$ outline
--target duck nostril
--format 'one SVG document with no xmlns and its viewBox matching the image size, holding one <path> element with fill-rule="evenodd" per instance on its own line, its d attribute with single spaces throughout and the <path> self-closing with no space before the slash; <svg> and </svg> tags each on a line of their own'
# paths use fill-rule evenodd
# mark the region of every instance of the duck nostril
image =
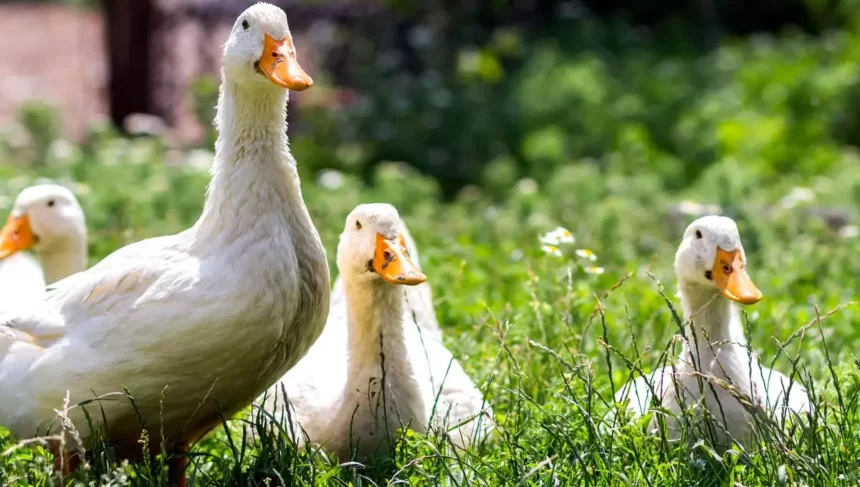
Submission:
<svg viewBox="0 0 860 487">
<path fill-rule="evenodd" d="M 277 51 L 273 51 L 272 53 L 272 57 L 277 58 L 279 57 L 279 53 Z"/>
<path fill-rule="evenodd" d="M 723 264 L 723 271 L 726 273 L 730 273 L 731 271 L 731 269 L 729 265 L 725 264 Z"/>
</svg>

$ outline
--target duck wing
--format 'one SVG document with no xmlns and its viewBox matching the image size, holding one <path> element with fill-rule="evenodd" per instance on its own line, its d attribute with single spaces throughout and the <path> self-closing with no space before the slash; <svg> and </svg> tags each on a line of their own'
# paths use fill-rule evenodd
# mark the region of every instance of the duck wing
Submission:
<svg viewBox="0 0 860 487">
<path fill-rule="evenodd" d="M 70 276 L 49 286 L 46 298 L 48 306 L 58 310 L 68 317 L 105 314 L 129 308 L 139 308 L 155 301 L 164 300 L 188 283 L 188 277 L 183 275 L 187 269 L 187 257 L 180 234 L 144 240 L 121 248 L 90 269 Z"/>
<path fill-rule="evenodd" d="M 792 380 L 781 372 L 761 366 L 759 377 L 753 377 L 753 387 L 758 388 L 762 391 L 761 397 L 767 410 L 773 411 L 777 419 L 781 420 L 787 414 L 807 412 L 811 412 L 813 407 L 805 389 L 798 381 Z"/>
<path fill-rule="evenodd" d="M 418 337 L 411 335 L 409 355 L 417 370 L 423 370 L 429 373 L 429 377 L 421 377 L 421 381 L 426 383 L 433 395 L 428 398 L 433 425 L 447 431 L 450 439 L 456 445 L 464 449 L 474 442 L 482 440 L 490 435 L 494 427 L 492 408 L 476 385 L 450 351 L 439 341 L 427 337 L 420 328 L 416 331 L 423 336 Z"/>
<path fill-rule="evenodd" d="M 17 311 L 11 311 L 0 315 L 0 336 L 8 340 L 21 341 L 36 345 L 41 348 L 47 348 L 65 335 L 65 323 L 61 315 L 43 306 L 35 306 L 31 305 Z"/>
<path fill-rule="evenodd" d="M 261 406 L 281 424 L 287 423 L 287 414 L 291 415 L 293 430 L 289 431 L 292 438 L 300 444 L 304 441 L 302 429 L 312 441 L 319 439 L 342 395 L 347 379 L 347 367 L 344 359 L 347 354 L 348 321 L 347 316 L 347 304 L 344 293 L 342 279 L 338 278 L 333 289 L 330 300 L 330 309 L 326 324 L 321 334 L 301 360 L 285 374 L 281 380 L 268 389 L 264 396 L 258 398 L 257 404 Z"/>
<path fill-rule="evenodd" d="M 673 366 L 667 366 L 653 372 L 648 376 L 641 376 L 625 384 L 616 394 L 615 399 L 617 403 L 623 403 L 627 402 L 627 409 L 632 412 L 637 416 L 646 415 L 653 405 L 655 393 L 658 398 L 658 404 L 661 403 L 666 394 L 674 385 L 673 370 Z"/>
<path fill-rule="evenodd" d="M 25 252 L 18 252 L 0 260 L 0 310 L 5 311 L 19 308 L 24 305 L 37 303 L 44 299 L 46 285 L 41 267 L 35 257 Z"/>
<path fill-rule="evenodd" d="M 40 299 L 32 299 L 5 310 L 0 315 L 0 332 L 8 340 L 24 341 L 45 348 L 65 337 L 72 330 L 89 327 L 98 327 L 102 333 L 125 324 L 120 318 L 129 311 L 165 299 L 188 282 L 188 276 L 181 277 L 182 266 L 176 266 L 186 254 L 174 249 L 177 238 L 173 236 L 146 240 L 125 247 L 112 254 L 91 269 L 70 276 L 49 286 L 47 292 L 40 295 Z"/>
</svg>

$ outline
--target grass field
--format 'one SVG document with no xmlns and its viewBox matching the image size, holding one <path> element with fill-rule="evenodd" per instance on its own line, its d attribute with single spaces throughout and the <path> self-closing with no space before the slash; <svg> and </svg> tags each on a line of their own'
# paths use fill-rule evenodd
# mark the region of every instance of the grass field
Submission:
<svg viewBox="0 0 860 487">
<path fill-rule="evenodd" d="M 685 190 L 672 194 L 645 170 L 634 175 L 585 163 L 561 167 L 545 186 L 522 179 L 503 196 L 469 188 L 452 203 L 439 203 L 435 183 L 393 163 L 379 167 L 370 187 L 348 176 L 303 180 L 305 196 L 334 266 L 334 251 L 346 214 L 359 202 L 390 202 L 399 208 L 419 246 L 447 344 L 491 401 L 499 427 L 496 440 L 466 453 L 450 451 L 441 438 L 405 434 L 394 459 L 361 466 L 326 457 L 323 453 L 293 448 L 283 435 L 266 434 L 253 447 L 242 442 L 242 429 L 265 429 L 261 416 L 253 424 L 237 419 L 193 448 L 192 485 L 594 485 L 856 485 L 860 479 L 860 362 L 855 362 L 860 323 L 857 306 L 860 241 L 849 229 L 834 232 L 819 215 L 821 208 L 836 208 L 853 214 L 860 199 L 859 156 L 847 150 L 828 174 L 806 179 L 766 172 L 728 160 L 716 164 Z M 705 443 L 671 444 L 646 432 L 647 420 L 605 428 L 599 423 L 614 409 L 613 393 L 631 375 L 630 363 L 647 371 L 656 366 L 681 329 L 671 310 L 678 307 L 671 261 L 684 228 L 693 218 L 672 209 L 684 199 L 721 205 L 722 212 L 737 220 L 748 257 L 748 271 L 766 299 L 745 309 L 746 332 L 763 360 L 815 390 L 816 416 L 765 436 L 755 446 L 717 453 Z M 0 208 L 5 214 L 18 190 L 42 177 L 73 183 L 89 219 L 91 264 L 128 242 L 177 231 L 193 223 L 202 205 L 206 181 L 206 154 L 172 154 L 201 164 L 164 164 L 171 156 L 157 139 L 123 139 L 107 135 L 82 147 L 65 147 L 49 165 L 31 167 L 0 165 Z M 0 486 L 57 485 L 50 454 L 36 445 L 15 448 L 17 440 L 0 431 Z M 167 485 L 162 463 L 126 465 L 112 459 L 109 452 L 97 447 L 92 462 L 66 481 L 78 485 Z M 577 242 L 560 246 L 560 255 L 543 250 L 539 237 L 559 225 L 569 229 Z M 574 253 L 589 248 L 598 258 L 593 262 Z M 802 198 L 796 187 L 809 187 L 814 199 Z"/>
</svg>

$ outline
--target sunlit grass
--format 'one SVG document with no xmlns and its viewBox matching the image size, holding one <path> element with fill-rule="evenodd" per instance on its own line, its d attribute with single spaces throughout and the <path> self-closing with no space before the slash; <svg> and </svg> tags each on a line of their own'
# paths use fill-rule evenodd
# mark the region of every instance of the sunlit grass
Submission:
<svg viewBox="0 0 860 487">
<path fill-rule="evenodd" d="M 693 217 L 671 211 L 671 205 L 696 193 L 695 187 L 680 194 L 661 192 L 641 199 L 637 176 L 605 174 L 613 189 L 572 194 L 563 184 L 517 186 L 503 201 L 474 191 L 451 203 L 437 203 L 434 183 L 395 166 L 382 166 L 372 188 L 346 176 L 337 188 L 323 188 L 306 178 L 304 194 L 331 258 L 346 215 L 358 202 L 381 201 L 398 205 L 418 243 L 447 345 L 491 401 L 498 425 L 495 441 L 465 452 L 452 449 L 443 435 L 404 434 L 391 457 L 360 465 L 311 447 L 296 448 L 284 418 L 257 410 L 241 418 L 225 418 L 224 427 L 192 449 L 190 477 L 195 485 L 383 485 L 404 481 L 414 485 L 803 485 L 857 484 L 860 453 L 859 379 L 854 350 L 860 331 L 855 305 L 828 312 L 857 298 L 860 240 L 832 231 L 810 214 L 810 202 L 783 209 L 779 204 L 793 185 L 778 181 L 762 184 L 731 208 L 747 249 L 749 272 L 765 294 L 765 300 L 745 309 L 747 339 L 763 361 L 808 386 L 816 404 L 815 414 L 779 428 L 763 420 L 755 445 L 721 452 L 711 448 L 700 425 L 690 425 L 688 442 L 673 443 L 648 431 L 648 418 L 625 423 L 617 413 L 613 395 L 628 378 L 648 373 L 676 355 L 679 329 L 672 262 L 682 229 Z M 176 231 L 193 223 L 202 202 L 207 176 L 204 170 L 164 164 L 158 141 L 107 139 L 80 166 L 3 170 L 14 177 L 0 184 L 4 204 L 38 175 L 76 182 L 75 188 L 89 218 L 91 263 L 130 241 Z M 124 464 L 104 444 L 92 445 L 88 464 L 67 481 L 93 485 L 166 485 L 165 458 L 141 464 Z M 50 452 L 36 445 L 22 445 L 4 433 L 0 437 L 0 485 L 58 485 Z M 855 208 L 846 169 L 838 168 L 815 183 L 828 189 L 827 202 Z M 101 151 L 126 154 L 110 162 Z M 555 183 L 566 177 L 575 177 L 563 167 Z M 144 158 L 130 165 L 126 158 Z"/>
</svg>

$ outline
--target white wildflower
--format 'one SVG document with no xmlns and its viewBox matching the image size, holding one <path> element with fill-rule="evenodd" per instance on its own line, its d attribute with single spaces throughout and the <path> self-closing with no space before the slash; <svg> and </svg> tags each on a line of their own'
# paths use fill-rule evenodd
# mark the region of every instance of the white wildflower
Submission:
<svg viewBox="0 0 860 487">
<path fill-rule="evenodd" d="M 603 267 L 591 266 L 583 268 L 587 274 L 598 275 L 604 274 L 605 270 Z"/>
<path fill-rule="evenodd" d="M 807 187 L 795 187 L 786 196 L 781 199 L 780 204 L 781 207 L 788 209 L 796 207 L 798 204 L 811 202 L 815 200 L 815 194 L 813 190 Z"/>
<path fill-rule="evenodd" d="M 340 171 L 329 169 L 321 171 L 317 178 L 318 185 L 326 189 L 333 190 L 340 188 L 344 183 L 344 176 Z"/>
<path fill-rule="evenodd" d="M 525 195 L 532 194 L 538 191 L 538 187 L 537 183 L 534 179 L 528 178 L 524 178 L 519 180 L 516 184 L 516 188 L 519 193 Z"/>
<path fill-rule="evenodd" d="M 700 216 L 721 214 L 722 210 L 720 206 L 715 204 L 704 204 L 690 200 L 685 200 L 680 202 L 677 206 L 678 211 L 682 214 L 686 215 L 699 217 Z"/>
<path fill-rule="evenodd" d="M 50 144 L 49 151 L 50 155 L 55 159 L 61 161 L 66 161 L 72 158 L 75 154 L 75 147 L 68 141 L 62 139 L 58 139 Z"/>
<path fill-rule="evenodd" d="M 89 196 L 92 192 L 92 188 L 88 184 L 75 182 L 73 183 L 74 189 L 74 194 L 81 196 Z"/>
<path fill-rule="evenodd" d="M 562 257 L 562 253 L 558 246 L 552 245 L 544 245 L 540 247 L 545 253 L 558 257 Z"/>
<path fill-rule="evenodd" d="M 586 259 L 593 262 L 597 260 L 597 256 L 589 249 L 577 249 L 575 253 L 581 258 Z"/>
<path fill-rule="evenodd" d="M 850 239 L 857 238 L 860 234 L 860 228 L 856 225 L 846 225 L 841 227 L 839 231 L 840 236 L 845 239 Z"/>
<path fill-rule="evenodd" d="M 575 242 L 575 238 L 570 231 L 562 227 L 558 227 L 553 230 L 540 237 L 540 242 L 547 245 L 556 246 L 563 244 L 571 244 Z"/>
<path fill-rule="evenodd" d="M 185 158 L 187 165 L 202 172 L 208 171 L 213 163 L 214 155 L 212 152 L 204 149 L 192 149 L 186 154 Z"/>
<path fill-rule="evenodd" d="M 722 209 L 719 205 L 715 204 L 706 204 L 705 206 L 704 204 L 706 214 L 711 215 L 718 215 L 722 213 Z"/>
</svg>

